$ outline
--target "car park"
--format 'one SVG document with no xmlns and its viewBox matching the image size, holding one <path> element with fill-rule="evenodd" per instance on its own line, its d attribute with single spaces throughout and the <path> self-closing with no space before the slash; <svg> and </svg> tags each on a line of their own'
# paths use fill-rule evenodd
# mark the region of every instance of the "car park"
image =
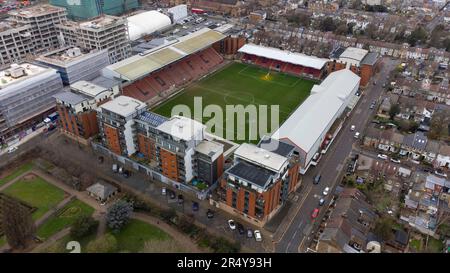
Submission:
<svg viewBox="0 0 450 273">
<path fill-rule="evenodd" d="M 330 187 L 326 187 L 323 191 L 323 195 L 326 196 L 328 195 L 330 189 L 328 188 Z"/>
<path fill-rule="evenodd" d="M 319 209 L 317 208 L 315 208 L 312 213 L 311 215 L 312 219 L 318 218 L 317 217 L 319 213 Z"/>
<path fill-rule="evenodd" d="M 228 219 L 228 225 L 231 230 L 235 230 L 236 229 L 236 225 L 234 221 L 235 220 L 230 219 L 229 221 Z"/>
<path fill-rule="evenodd" d="M 319 184 L 321 177 L 321 176 L 322 175 L 318 174 L 314 176 L 313 180 L 313 184 Z"/>
<path fill-rule="evenodd" d="M 261 234 L 259 230 L 255 230 L 254 233 L 255 240 L 258 242 L 261 242 L 262 240 L 262 238 Z"/>
<path fill-rule="evenodd" d="M 388 159 L 388 156 L 383 154 L 378 154 L 377 157 L 381 159 L 386 160 Z"/>
</svg>

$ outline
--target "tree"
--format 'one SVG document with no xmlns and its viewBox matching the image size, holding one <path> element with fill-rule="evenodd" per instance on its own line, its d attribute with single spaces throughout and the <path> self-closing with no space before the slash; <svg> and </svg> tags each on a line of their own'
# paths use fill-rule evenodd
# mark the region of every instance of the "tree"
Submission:
<svg viewBox="0 0 450 273">
<path fill-rule="evenodd" d="M 94 219 L 90 216 L 88 216 L 82 215 L 76 219 L 70 230 L 70 235 L 75 239 L 80 239 L 88 235 L 93 233 L 97 229 L 99 222 Z"/>
<path fill-rule="evenodd" d="M 108 225 L 113 231 L 114 232 L 118 232 L 128 223 L 130 218 L 133 211 L 133 207 L 132 204 L 127 202 L 123 200 L 119 200 L 114 204 L 110 207 L 107 213 L 107 221 Z"/>
<path fill-rule="evenodd" d="M 376 38 L 377 36 L 377 30 L 378 30 L 376 26 L 374 24 L 370 23 L 369 23 L 366 28 L 365 31 L 366 36 L 372 39 Z"/>
<path fill-rule="evenodd" d="M 420 26 L 414 30 L 408 38 L 408 43 L 412 46 L 416 46 L 417 43 L 422 43 L 426 41 L 428 34 L 427 36 L 427 31 L 421 26 Z"/>
<path fill-rule="evenodd" d="M 214 239 L 210 246 L 214 251 L 216 253 L 237 253 L 239 252 L 241 247 L 239 242 L 233 243 L 222 237 L 220 237 L 215 239 Z"/>
<path fill-rule="evenodd" d="M 333 31 L 336 29 L 336 25 L 332 17 L 326 17 L 325 19 L 320 22 L 320 27 L 319 25 L 320 30 L 324 32 Z"/>
<path fill-rule="evenodd" d="M 389 112 L 390 119 L 393 120 L 396 115 L 400 113 L 400 108 L 398 104 L 395 104 L 391 106 Z"/>
<path fill-rule="evenodd" d="M 25 206 L 15 199 L 6 195 L 0 194 L 0 213 L 3 232 L 10 247 L 15 248 L 26 248 L 32 240 L 35 234 L 36 228 L 29 208 Z"/>
<path fill-rule="evenodd" d="M 112 234 L 108 233 L 93 241 L 89 242 L 87 246 L 86 247 L 86 252 L 89 253 L 109 253 L 113 252 L 117 250 L 117 240 Z"/>
<path fill-rule="evenodd" d="M 383 217 L 379 219 L 376 222 L 374 229 L 374 234 L 375 234 L 380 237 L 383 241 L 388 241 L 392 239 L 393 237 L 392 226 L 393 228 L 394 222 L 392 218 L 384 217 Z"/>
</svg>

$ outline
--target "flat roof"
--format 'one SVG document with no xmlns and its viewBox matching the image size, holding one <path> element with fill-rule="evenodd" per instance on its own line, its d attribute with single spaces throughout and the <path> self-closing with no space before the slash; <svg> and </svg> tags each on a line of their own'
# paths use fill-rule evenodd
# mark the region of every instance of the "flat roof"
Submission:
<svg viewBox="0 0 450 273">
<path fill-rule="evenodd" d="M 181 116 L 174 116 L 167 121 L 158 126 L 157 129 L 160 131 L 170 135 L 175 138 L 181 139 L 187 141 L 191 140 L 201 132 L 203 132 L 206 126 L 199 122 L 189 118 Z"/>
<path fill-rule="evenodd" d="M 235 150 L 234 155 L 239 157 L 254 164 L 259 165 L 267 169 L 272 171 L 277 172 L 281 171 L 282 167 L 288 159 L 285 157 L 270 151 L 264 149 L 252 144 L 243 143 Z"/>
<path fill-rule="evenodd" d="M 202 154 L 206 155 L 210 157 L 214 157 L 215 155 L 223 153 L 224 149 L 224 145 L 216 142 L 214 141 L 203 140 L 195 147 L 195 151 L 196 151 Z"/>
<path fill-rule="evenodd" d="M 274 48 L 268 47 L 252 44 L 246 44 L 238 50 L 239 52 L 258 56 L 280 61 L 297 65 L 301 65 L 305 67 L 308 67 L 321 70 L 330 59 L 320 58 L 299 53 L 295 53 Z"/>
<path fill-rule="evenodd" d="M 120 82 L 116 80 L 112 79 L 103 76 L 99 76 L 94 79 L 90 81 L 90 82 L 99 86 L 101 86 L 108 89 L 112 88 L 120 84 Z"/>
<path fill-rule="evenodd" d="M 83 60 L 88 56 L 101 52 L 97 50 L 87 51 L 78 47 L 74 46 L 70 46 L 58 49 L 39 56 L 36 60 L 41 62 L 63 66 L 74 62 Z M 72 50 L 78 53 L 72 57 L 67 53 Z M 108 50 L 102 50 L 105 52 Z"/>
<path fill-rule="evenodd" d="M 67 91 L 59 93 L 58 93 L 53 96 L 53 98 L 72 105 L 76 105 L 79 104 L 84 101 L 88 100 L 89 99 L 80 94 L 75 93 Z"/>
<path fill-rule="evenodd" d="M 346 58 L 355 60 L 359 61 L 359 62 L 363 60 L 363 59 L 369 52 L 369 51 L 364 49 L 353 47 L 349 47 L 344 50 L 344 52 L 338 57 L 341 58 Z"/>
<path fill-rule="evenodd" d="M 108 27 L 117 23 L 125 23 L 126 19 L 119 17 L 103 14 L 102 15 L 95 18 L 91 20 L 79 23 L 76 24 L 78 24 L 80 28 L 86 29 L 92 31 L 102 31 L 104 27 L 105 28 Z"/>
<path fill-rule="evenodd" d="M 147 75 L 161 68 L 181 59 L 190 54 L 194 53 L 207 47 L 218 41 L 223 40 L 226 36 L 213 30 L 206 28 L 202 29 L 183 37 L 178 38 L 176 42 L 168 45 L 164 45 L 140 54 L 131 57 L 111 65 L 106 68 L 115 72 L 122 76 L 122 78 L 132 81 L 136 79 Z"/>
<path fill-rule="evenodd" d="M 144 112 L 140 114 L 137 118 L 137 119 L 150 125 L 151 126 L 156 128 L 157 127 L 163 123 L 169 120 L 169 119 L 165 117 L 149 111 L 144 111 Z"/>
<path fill-rule="evenodd" d="M 95 97 L 102 92 L 106 90 L 108 90 L 108 88 L 103 87 L 88 81 L 81 80 L 74 83 L 70 85 L 71 89 L 75 90 L 88 96 L 93 98 Z"/>
<path fill-rule="evenodd" d="M 378 61 L 379 55 L 377 52 L 369 52 L 363 59 L 361 62 L 361 64 L 373 65 Z"/>
<path fill-rule="evenodd" d="M 22 63 L 20 64 L 11 64 L 11 66 L 7 68 L 0 71 L 0 89 L 2 89 L 19 82 L 21 82 L 30 78 L 47 71 L 52 70 L 51 68 L 44 67 L 29 63 Z M 26 75 L 16 78 L 7 75 L 8 71 L 14 70 L 17 69 L 24 69 Z"/>
<path fill-rule="evenodd" d="M 136 112 L 136 110 L 142 109 L 146 107 L 145 103 L 133 98 L 126 96 L 120 96 L 110 101 L 109 101 L 99 107 L 100 109 L 104 109 L 117 114 L 121 116 L 126 117 Z"/>
<path fill-rule="evenodd" d="M 319 85 L 314 85 L 311 91 L 311 95 L 300 105 L 272 136 L 273 138 L 281 140 L 286 139 L 288 140 L 307 153 L 311 152 L 311 149 L 317 140 L 322 134 L 326 128 L 333 120 L 337 112 L 343 105 L 352 91 L 360 83 L 360 77 L 347 69 L 343 69 L 332 73 Z"/>
<path fill-rule="evenodd" d="M 254 165 L 244 161 L 240 161 L 228 169 L 226 173 L 230 174 L 262 188 L 265 188 L 269 181 L 275 174 L 273 171 Z"/>
<path fill-rule="evenodd" d="M 25 8 L 20 9 L 11 11 L 8 12 L 8 14 L 17 16 L 28 17 L 28 18 L 36 16 L 40 16 L 45 15 L 50 13 L 66 11 L 66 9 L 62 7 L 53 6 L 48 4 L 38 4 L 40 5 L 36 5 Z"/>
<path fill-rule="evenodd" d="M 275 139 L 265 136 L 263 136 L 258 144 L 258 147 L 275 153 L 286 157 L 294 150 L 295 150 L 295 146 L 291 145 L 292 144 L 285 143 Z"/>
</svg>

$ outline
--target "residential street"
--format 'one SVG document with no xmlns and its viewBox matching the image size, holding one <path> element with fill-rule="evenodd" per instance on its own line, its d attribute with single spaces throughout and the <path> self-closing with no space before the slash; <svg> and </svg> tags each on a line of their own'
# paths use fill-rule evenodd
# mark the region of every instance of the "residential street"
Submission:
<svg viewBox="0 0 450 273">
<path fill-rule="evenodd" d="M 354 134 L 356 131 L 361 132 L 361 137 L 368 121 L 373 112 L 369 107 L 373 100 L 378 100 L 383 91 L 382 85 L 387 82 L 390 71 L 393 70 L 398 62 L 385 57 L 383 60 L 384 64 L 380 72 L 374 77 L 378 84 L 373 86 L 371 82 L 351 115 L 346 122 L 329 150 L 316 167 L 311 167 L 303 178 L 303 185 L 297 202 L 292 205 L 290 210 L 295 212 L 294 217 L 287 217 L 282 221 L 288 221 L 288 226 L 287 230 L 277 230 L 273 238 L 274 242 L 273 251 L 282 253 L 297 252 L 305 252 L 310 240 L 312 239 L 312 233 L 315 229 L 314 223 L 320 223 L 326 207 L 330 201 L 332 194 L 329 194 L 326 198 L 326 203 L 321 208 L 319 216 L 314 220 L 311 219 L 311 215 L 314 209 L 319 207 L 318 203 L 323 191 L 325 187 L 330 187 L 330 193 L 333 193 L 336 186 L 340 180 L 342 170 L 346 161 L 352 150 L 352 146 L 355 141 Z M 312 181 L 314 176 L 320 173 L 322 177 L 319 185 L 313 185 Z M 350 131 L 351 124 L 356 126 L 355 132 Z"/>
</svg>

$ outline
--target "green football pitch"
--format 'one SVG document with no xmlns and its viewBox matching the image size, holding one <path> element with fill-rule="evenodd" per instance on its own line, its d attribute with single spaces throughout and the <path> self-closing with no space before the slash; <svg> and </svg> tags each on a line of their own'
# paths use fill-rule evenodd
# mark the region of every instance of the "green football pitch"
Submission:
<svg viewBox="0 0 450 273">
<path fill-rule="evenodd" d="M 179 105 L 186 105 L 194 116 L 194 97 L 201 97 L 203 111 L 209 105 L 218 105 L 223 111 L 223 126 L 211 125 L 206 122 L 216 115 L 203 115 L 201 122 L 208 125 L 208 131 L 238 143 L 247 142 L 257 143 L 261 135 L 255 135 L 253 128 L 259 124 L 265 124 L 267 131 L 273 131 L 278 128 L 271 128 L 271 110 L 274 105 L 279 106 L 278 124 L 282 124 L 289 116 L 309 95 L 311 88 L 316 82 L 250 65 L 235 62 L 216 72 L 192 84 L 173 97 L 155 107 L 151 110 L 166 117 L 171 117 L 173 107 Z M 228 105 L 232 106 L 239 105 L 246 107 L 253 104 L 258 110 L 260 105 L 267 105 L 267 118 L 260 114 L 256 120 L 248 115 L 234 115 L 234 129 L 226 125 L 231 116 L 226 114 L 226 109 Z M 241 118 L 245 116 L 245 129 L 239 128 L 237 118 Z M 239 129 L 246 134 L 238 134 Z"/>
</svg>

